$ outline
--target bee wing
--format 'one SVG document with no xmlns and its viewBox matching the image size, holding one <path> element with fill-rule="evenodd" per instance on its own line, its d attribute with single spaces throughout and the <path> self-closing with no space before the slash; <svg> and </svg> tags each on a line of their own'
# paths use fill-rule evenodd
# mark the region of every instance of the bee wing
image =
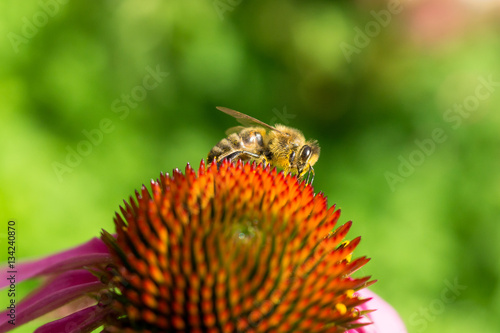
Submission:
<svg viewBox="0 0 500 333">
<path fill-rule="evenodd" d="M 273 131 L 275 131 L 280 133 L 282 132 L 276 129 L 276 128 L 261 121 L 248 115 L 242 113 L 225 107 L 222 107 L 218 106 L 217 109 L 235 118 L 237 121 L 245 126 L 252 126 L 256 125 L 264 127 Z"/>
<path fill-rule="evenodd" d="M 237 133 L 238 133 L 246 127 L 243 126 L 234 126 L 236 127 L 232 127 L 226 130 L 225 133 L 228 137 L 230 134 Z"/>
</svg>

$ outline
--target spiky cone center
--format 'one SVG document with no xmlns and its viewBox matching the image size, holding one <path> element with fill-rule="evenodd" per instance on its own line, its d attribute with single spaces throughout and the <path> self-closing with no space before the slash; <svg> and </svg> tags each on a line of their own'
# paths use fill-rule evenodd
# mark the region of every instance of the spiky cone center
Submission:
<svg viewBox="0 0 500 333">
<path fill-rule="evenodd" d="M 144 187 L 122 207 L 115 220 L 117 234 L 116 239 L 104 231 L 103 238 L 115 259 L 116 267 L 107 271 L 115 287 L 112 291 L 113 306 L 122 315 L 105 327 L 108 332 L 339 332 L 359 326 L 354 322 L 363 314 L 355 308 L 366 301 L 358 298 L 354 292 L 371 284 L 369 277 L 353 278 L 349 276 L 369 260 L 364 257 L 354 260 L 349 259 L 360 238 L 342 243 L 351 225 L 350 221 L 333 231 L 340 214 L 334 207 L 328 208 L 326 197 L 322 194 L 315 195 L 311 186 L 299 181 L 295 177 L 272 171 L 259 165 L 223 163 L 219 168 L 214 164 L 206 168 L 203 161 L 197 174 L 188 164 L 184 174 L 175 169 L 171 176 L 161 174 L 159 181 L 151 181 L 151 193 Z"/>
</svg>

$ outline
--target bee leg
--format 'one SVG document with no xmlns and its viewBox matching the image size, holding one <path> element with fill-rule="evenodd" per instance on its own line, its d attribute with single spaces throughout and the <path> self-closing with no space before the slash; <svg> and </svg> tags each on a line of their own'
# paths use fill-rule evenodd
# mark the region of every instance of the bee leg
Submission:
<svg viewBox="0 0 500 333">
<path fill-rule="evenodd" d="M 310 165 L 309 164 L 309 169 L 306 183 L 308 183 L 309 181 L 310 174 L 311 176 L 311 180 L 309 184 L 312 185 L 314 178 L 315 175 L 313 167 Z"/>
<path fill-rule="evenodd" d="M 260 158 L 259 156 L 258 163 L 263 165 L 264 169 L 267 166 L 268 162 L 267 158 L 265 156 L 261 156 Z"/>
<path fill-rule="evenodd" d="M 249 152 L 245 152 L 247 155 L 255 160 L 257 164 L 262 164 L 264 168 L 268 165 L 268 161 L 266 157 L 262 155 L 260 155 L 253 153 Z"/>
<path fill-rule="evenodd" d="M 300 179 L 303 179 L 306 184 L 312 184 L 312 183 L 314 179 L 314 172 L 313 168 L 309 165 L 308 165 L 309 167 L 307 171 L 301 174 Z M 307 172 L 307 177 L 305 177 L 305 175 Z M 309 181 L 311 177 L 311 181 L 309 183 Z M 303 178 L 304 176 L 305 178 L 305 179 Z"/>
<path fill-rule="evenodd" d="M 241 155 L 245 155 L 251 158 L 258 159 L 260 159 L 260 155 L 250 152 L 242 150 L 238 150 L 224 156 L 221 156 L 217 163 L 219 167 L 220 166 L 224 160 L 228 160 L 232 162 L 235 162 L 243 156 Z"/>
</svg>

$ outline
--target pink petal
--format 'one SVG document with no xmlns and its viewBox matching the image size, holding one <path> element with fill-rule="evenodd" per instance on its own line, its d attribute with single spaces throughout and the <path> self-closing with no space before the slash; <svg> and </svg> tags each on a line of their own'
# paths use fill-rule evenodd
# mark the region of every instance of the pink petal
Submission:
<svg viewBox="0 0 500 333">
<path fill-rule="evenodd" d="M 20 282 L 33 277 L 45 274 L 50 274 L 80 268 L 98 263 L 106 263 L 111 261 L 111 257 L 105 244 L 98 238 L 94 238 L 83 244 L 68 250 L 49 256 L 45 258 L 28 262 L 16 264 L 15 270 L 16 272 L 16 283 Z M 6 278 L 10 275 L 6 272 L 7 276 L 1 276 L 0 283 L 0 289 L 7 287 L 10 283 Z M 7 272 L 9 269 L 3 266 L 0 271 Z"/>
<path fill-rule="evenodd" d="M 362 289 L 356 293 L 363 298 L 373 298 L 358 308 L 360 311 L 374 309 L 377 311 L 366 314 L 358 323 L 372 323 L 372 324 L 359 328 L 346 331 L 349 333 L 406 333 L 407 331 L 405 326 L 398 314 L 390 305 L 379 296 L 373 292 L 367 289 Z"/>
<path fill-rule="evenodd" d="M 102 289 L 104 285 L 99 280 L 99 279 L 86 270 L 76 270 L 63 273 L 48 281 L 44 285 L 17 304 L 16 309 L 16 326 L 7 323 L 11 319 L 7 315 L 9 311 L 5 311 L 0 314 L 0 333 L 8 331 L 45 314 L 69 302 L 90 292 L 94 292 Z"/>
<path fill-rule="evenodd" d="M 51 333 L 55 332 L 76 333 L 84 333 L 91 332 L 103 324 L 105 318 L 109 312 L 96 305 L 81 310 L 58 320 L 46 324 L 38 328 L 34 333 Z"/>
</svg>

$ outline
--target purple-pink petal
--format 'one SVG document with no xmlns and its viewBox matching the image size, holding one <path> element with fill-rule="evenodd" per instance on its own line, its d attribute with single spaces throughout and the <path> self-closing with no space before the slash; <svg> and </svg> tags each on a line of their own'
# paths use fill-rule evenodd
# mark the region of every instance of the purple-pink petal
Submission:
<svg viewBox="0 0 500 333">
<path fill-rule="evenodd" d="M 91 332 L 103 324 L 105 319 L 109 312 L 110 311 L 96 305 L 81 310 L 55 321 L 46 324 L 38 328 L 34 333 L 51 333 L 55 332 L 76 333 L 84 333 Z"/>
<path fill-rule="evenodd" d="M 100 263 L 106 263 L 111 261 L 111 257 L 105 244 L 98 238 L 94 238 L 83 244 L 73 248 L 47 257 L 42 259 L 16 264 L 15 270 L 17 271 L 16 276 L 16 283 L 41 275 L 48 274 L 52 274 L 69 270 L 81 268 L 85 266 L 89 266 Z M 7 279 L 8 275 L 0 278 L 0 289 L 9 285 L 10 283 Z M 1 271 L 5 272 L 9 269 L 2 267 Z"/>
<path fill-rule="evenodd" d="M 363 289 L 357 292 L 358 295 L 363 298 L 371 298 L 369 301 L 357 308 L 361 311 L 373 309 L 377 310 L 364 315 L 358 323 L 372 323 L 372 324 L 355 329 L 348 330 L 348 333 L 406 333 L 407 331 L 403 322 L 396 311 L 385 301 L 379 296 L 373 292 L 367 289 Z"/>
<path fill-rule="evenodd" d="M 95 292 L 105 287 L 99 280 L 99 279 L 86 270 L 81 269 L 63 273 L 48 281 L 41 287 L 17 304 L 16 311 L 16 326 L 7 323 L 10 319 L 6 310 L 0 314 L 0 333 L 8 331 L 23 324 L 41 316 L 70 302 L 90 292 Z"/>
</svg>

